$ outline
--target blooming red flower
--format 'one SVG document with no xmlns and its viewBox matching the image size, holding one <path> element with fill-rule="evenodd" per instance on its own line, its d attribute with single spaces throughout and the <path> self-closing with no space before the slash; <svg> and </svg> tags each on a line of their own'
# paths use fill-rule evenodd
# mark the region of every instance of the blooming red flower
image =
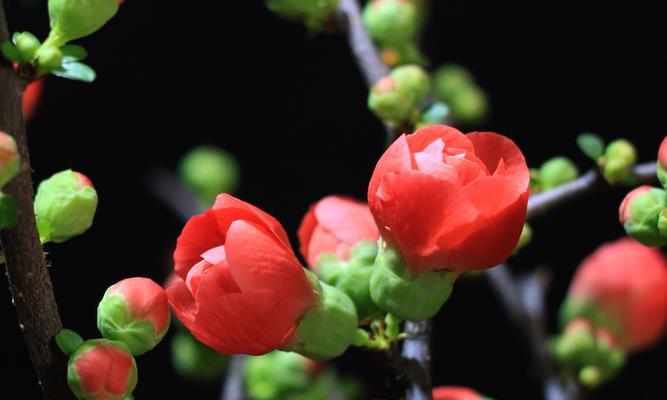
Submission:
<svg viewBox="0 0 667 400">
<path fill-rule="evenodd" d="M 168 299 L 176 315 L 197 339 L 221 353 L 260 355 L 276 349 L 289 347 L 296 340 L 295 329 L 299 320 L 318 300 L 317 294 L 291 248 L 286 233 L 278 221 L 257 208 L 224 193 L 218 197 L 212 209 L 190 219 L 178 239 L 174 256 L 175 270 L 182 279 L 166 288 Z"/>
<path fill-rule="evenodd" d="M 494 133 L 476 132 L 465 135 L 453 128 L 439 125 L 425 127 L 410 135 L 403 135 L 394 142 L 378 161 L 368 188 L 369 205 L 384 240 L 389 244 L 397 247 L 409 268 L 415 273 L 444 269 L 460 273 L 470 270 L 491 267 L 502 262 L 510 256 L 520 236 L 526 215 L 528 197 L 529 173 L 525 160 L 520 150 L 510 139 Z"/>
<path fill-rule="evenodd" d="M 465 387 L 446 387 L 438 387 L 433 389 L 433 400 L 480 400 L 484 399 L 480 394 L 473 390 Z"/>
<path fill-rule="evenodd" d="M 96 400 L 122 400 L 134 390 L 137 382 L 137 372 L 135 360 L 123 343 L 101 339 L 84 342 L 70 359 L 68 371 L 68 382 L 72 390 L 78 398 Z"/>
<path fill-rule="evenodd" d="M 23 95 L 23 116 L 25 121 L 30 121 L 36 113 L 38 107 L 43 93 L 44 80 L 43 79 L 31 83 L 27 86 Z"/>
<path fill-rule="evenodd" d="M 667 261 L 658 250 L 644 246 L 630 239 L 624 238 L 613 243 L 605 244 L 584 260 L 577 271 L 570 288 L 564 310 L 565 319 L 570 320 L 580 317 L 587 317 L 616 334 L 627 350 L 635 350 L 650 346 L 663 336 L 667 327 Z"/>
<path fill-rule="evenodd" d="M 340 259 L 349 259 L 351 247 L 359 242 L 367 240 L 375 242 L 379 237 L 379 233 L 372 216 L 366 204 L 347 197 L 337 196 L 327 196 L 311 206 L 301 223 L 298 233 L 300 244 L 300 251 L 312 268 L 316 268 L 318 259 L 321 254 L 329 252 L 336 254 Z"/>
</svg>

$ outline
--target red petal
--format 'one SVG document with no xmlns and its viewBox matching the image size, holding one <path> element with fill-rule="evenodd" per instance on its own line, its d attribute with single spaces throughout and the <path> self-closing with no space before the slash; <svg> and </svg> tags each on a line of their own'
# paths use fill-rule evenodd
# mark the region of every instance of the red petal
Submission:
<svg viewBox="0 0 667 400">
<path fill-rule="evenodd" d="M 511 177 L 518 191 L 523 192 L 528 186 L 530 179 L 528 168 L 524 157 L 521 151 L 512 140 L 506 137 L 495 133 L 487 132 L 474 132 L 467 135 L 467 136 L 474 146 L 475 155 L 484 163 L 491 174 L 495 173 L 501 159 L 505 165 L 502 171 L 502 176 Z"/>
<path fill-rule="evenodd" d="M 316 269 L 318 258 L 324 253 L 330 252 L 335 253 L 341 241 L 321 226 L 317 226 L 315 229 L 311 238 L 309 247 L 307 250 L 307 260 L 312 269 Z"/>
<path fill-rule="evenodd" d="M 297 234 L 300 246 L 299 250 L 302 255 L 307 261 L 311 267 L 315 267 L 314 266 L 310 259 L 309 252 L 310 243 L 312 238 L 313 233 L 317 225 L 317 221 L 315 217 L 314 209 L 315 205 L 311 205 L 307 213 L 303 218 L 298 230 Z"/>
<path fill-rule="evenodd" d="M 224 231 L 220 231 L 216 215 L 216 211 L 208 210 L 201 215 L 193 217 L 187 222 L 181 234 L 177 240 L 176 249 L 174 253 L 175 270 L 184 280 L 190 269 L 201 260 L 201 254 L 210 249 L 224 244 Z"/>
<path fill-rule="evenodd" d="M 463 150 L 467 152 L 473 152 L 474 148 L 468 137 L 458 130 L 452 127 L 443 125 L 432 125 L 419 129 L 407 137 L 407 141 L 411 152 L 421 152 L 433 142 L 439 139 L 443 140 L 445 146 L 444 150 L 446 153 L 449 148 L 454 148 Z"/>
<path fill-rule="evenodd" d="M 369 240 L 376 241 L 379 237 L 379 233 L 368 206 L 364 203 L 348 198 L 340 196 L 328 196 L 316 204 L 315 209 L 315 213 L 318 223 L 326 230 L 341 241 L 346 243 L 352 245 L 364 240 Z"/>
<path fill-rule="evenodd" d="M 128 380 L 134 366 L 131 356 L 112 345 L 106 344 L 100 344 L 76 358 L 75 365 L 76 371 L 80 378 L 84 391 L 93 397 L 102 399 L 120 396 L 126 394 L 128 387 Z"/>
<path fill-rule="evenodd" d="M 176 316 L 188 329 L 192 330 L 194 324 L 197 307 L 194 299 L 185 282 L 179 278 L 179 280 L 172 283 L 166 290 L 167 297 L 170 305 Z"/>
<path fill-rule="evenodd" d="M 377 199 L 377 194 L 382 178 L 389 173 L 396 172 L 403 170 L 408 170 L 412 168 L 412 165 L 410 149 L 405 135 L 401 135 L 385 152 L 378 161 L 369 183 L 368 192 L 368 201 L 370 208 L 380 206 L 376 204 Z M 376 213 L 373 217 L 377 217 Z"/>
<path fill-rule="evenodd" d="M 124 279 L 113 286 L 111 292 L 120 294 L 126 299 L 131 317 L 145 319 L 151 322 L 155 328 L 156 334 L 163 331 L 169 318 L 169 309 L 166 295 L 163 288 L 150 279 L 141 277 L 134 277 L 132 278 Z"/>
</svg>

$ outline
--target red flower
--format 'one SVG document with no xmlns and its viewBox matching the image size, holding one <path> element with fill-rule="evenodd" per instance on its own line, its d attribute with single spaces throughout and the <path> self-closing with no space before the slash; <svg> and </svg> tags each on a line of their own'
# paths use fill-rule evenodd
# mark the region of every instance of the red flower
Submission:
<svg viewBox="0 0 667 400">
<path fill-rule="evenodd" d="M 578 269 L 570 288 L 564 312 L 570 320 L 582 316 L 597 320 L 597 324 L 605 327 L 615 333 L 628 350 L 636 350 L 649 346 L 659 340 L 667 329 L 667 261 L 658 250 L 644 246 L 630 239 L 624 238 L 613 243 L 603 245 L 585 260 Z"/>
<path fill-rule="evenodd" d="M 42 96 L 43 91 L 44 81 L 43 80 L 39 80 L 29 84 L 26 89 L 23 95 L 23 114 L 24 120 L 28 121 L 31 120 L 36 113 L 38 107 Z"/>
<path fill-rule="evenodd" d="M 473 390 L 465 387 L 446 387 L 438 387 L 433 389 L 433 400 L 482 400 L 483 398 L 480 394 Z"/>
<path fill-rule="evenodd" d="M 334 253 L 341 259 L 348 259 L 351 247 L 359 242 L 367 240 L 375 242 L 379 237 L 379 233 L 372 216 L 367 205 L 347 197 L 337 196 L 328 196 L 311 206 L 301 223 L 298 233 L 300 244 L 300 251 L 312 268 L 316 268 L 319 256 L 323 253 L 329 252 Z"/>
<path fill-rule="evenodd" d="M 260 355 L 276 349 L 289 347 L 295 340 L 295 329 L 299 320 L 319 298 L 291 248 L 286 234 L 279 222 L 259 209 L 224 193 L 218 197 L 212 209 L 190 219 L 178 239 L 174 255 L 175 269 L 181 279 L 167 288 L 168 299 L 177 317 L 197 339 L 221 353 Z"/>
<path fill-rule="evenodd" d="M 663 169 L 667 169 L 667 137 L 665 137 L 661 143 L 658 153 L 658 163 Z"/>
<path fill-rule="evenodd" d="M 511 254 L 520 236 L 526 215 L 528 197 L 529 173 L 525 160 L 520 150 L 509 138 L 493 133 L 476 132 L 465 135 L 453 128 L 445 126 L 427 126 L 410 135 L 403 135 L 394 142 L 379 160 L 370 182 L 368 192 L 369 205 L 384 240 L 397 247 L 411 270 L 417 272 L 445 269 L 460 273 L 471 270 L 491 267 L 506 260 Z"/>
</svg>

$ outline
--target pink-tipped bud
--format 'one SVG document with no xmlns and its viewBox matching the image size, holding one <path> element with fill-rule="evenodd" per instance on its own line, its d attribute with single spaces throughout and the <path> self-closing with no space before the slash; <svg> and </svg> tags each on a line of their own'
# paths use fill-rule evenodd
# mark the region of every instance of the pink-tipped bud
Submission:
<svg viewBox="0 0 667 400">
<path fill-rule="evenodd" d="M 10 181 L 19 172 L 20 166 L 20 158 L 16 143 L 13 137 L 2 131 L 0 131 L 0 188 Z"/>
</svg>

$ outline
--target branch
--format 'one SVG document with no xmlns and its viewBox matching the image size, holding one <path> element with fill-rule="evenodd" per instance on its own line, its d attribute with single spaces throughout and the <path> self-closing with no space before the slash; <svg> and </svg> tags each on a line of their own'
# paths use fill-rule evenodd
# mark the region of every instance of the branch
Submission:
<svg viewBox="0 0 667 400">
<path fill-rule="evenodd" d="M 247 357 L 242 355 L 236 355 L 231 358 L 230 366 L 224 384 L 220 400 L 241 400 L 246 398 L 245 396 L 243 384 L 243 372 L 246 360 Z"/>
<path fill-rule="evenodd" d="M 33 199 L 34 195 L 26 133 L 22 113 L 22 96 L 26 83 L 17 77 L 10 63 L 0 61 L 0 129 L 13 136 L 17 143 L 21 159 L 21 168 L 19 174 L 2 190 L 15 198 L 19 206 L 19 215 L 17 227 L 13 229 L 0 231 L 0 238 L 6 259 L 6 272 L 13 302 L 16 308 L 19 325 L 23 334 L 37 377 L 45 399 L 72 399 L 73 395 L 69 389 L 66 380 L 67 358 L 55 343 L 54 337 L 62 328 L 52 284 L 47 267 L 46 259 L 37 232 L 33 208 Z M 0 43 L 9 37 L 3 2 L 0 0 Z"/>
<path fill-rule="evenodd" d="M 404 367 L 409 385 L 406 392 L 406 400 L 432 400 L 432 388 L 430 372 L 431 360 L 431 354 L 430 341 L 432 325 L 430 320 L 418 322 L 406 322 L 404 329 L 407 336 L 403 344 L 402 355 L 405 361 Z"/>
<path fill-rule="evenodd" d="M 560 400 L 573 399 L 578 396 L 576 387 L 569 385 L 565 386 L 561 385 L 552 367 L 546 348 L 546 341 L 544 325 L 544 298 L 548 279 L 544 276 L 543 272 L 538 270 L 535 274 L 519 283 L 513 277 L 506 264 L 502 264 L 488 271 L 488 276 L 491 284 L 500 297 L 503 305 L 513 320 L 525 335 L 530 345 L 538 371 L 543 380 L 545 398 L 549 400 Z M 559 206 L 583 197 L 592 193 L 613 187 L 606 183 L 598 170 L 592 170 L 574 181 L 537 195 L 530 197 L 528 208 L 527 220 L 542 216 Z M 656 178 L 656 161 L 636 165 L 633 171 L 636 183 L 643 184 L 654 182 Z"/>
</svg>

